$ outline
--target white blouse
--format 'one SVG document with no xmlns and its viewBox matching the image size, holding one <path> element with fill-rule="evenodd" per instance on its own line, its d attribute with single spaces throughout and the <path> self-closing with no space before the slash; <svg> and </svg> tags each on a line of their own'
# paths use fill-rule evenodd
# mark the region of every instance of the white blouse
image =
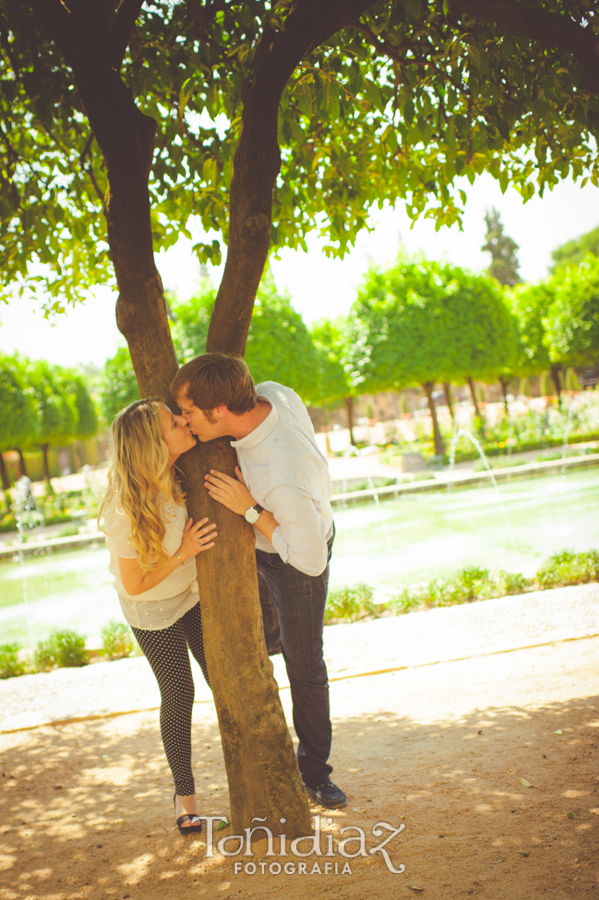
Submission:
<svg viewBox="0 0 599 900">
<path fill-rule="evenodd" d="M 188 558 L 159 584 L 141 594 L 129 595 L 122 584 L 119 567 L 119 558 L 134 559 L 138 555 L 130 540 L 131 535 L 130 520 L 119 506 L 118 498 L 114 498 L 105 504 L 102 514 L 102 526 L 106 533 L 110 560 L 109 567 L 126 621 L 134 628 L 153 631 L 165 629 L 172 625 L 199 601 L 199 594 L 194 557 Z M 188 514 L 186 506 L 175 504 L 173 500 L 159 497 L 159 505 L 166 530 L 163 546 L 171 557 L 180 546 Z"/>
</svg>

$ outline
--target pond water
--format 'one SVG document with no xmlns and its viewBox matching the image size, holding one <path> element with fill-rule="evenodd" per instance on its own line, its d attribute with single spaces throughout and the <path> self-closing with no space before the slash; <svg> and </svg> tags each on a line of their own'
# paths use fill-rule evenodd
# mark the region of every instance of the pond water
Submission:
<svg viewBox="0 0 599 900">
<path fill-rule="evenodd" d="M 331 588 L 363 582 L 377 588 L 381 596 L 469 565 L 496 568 L 532 575 L 547 556 L 564 549 L 583 550 L 599 548 L 599 469 L 585 469 L 578 472 L 503 482 L 499 488 L 511 524 L 514 543 L 508 533 L 492 487 L 482 487 L 408 495 L 382 501 L 379 509 L 373 502 L 335 510 L 337 533 L 331 571 Z M 111 618 L 122 620 L 119 603 L 110 581 L 107 550 L 103 547 L 27 559 L 22 567 L 11 562 L 0 562 L 0 643 L 17 640 L 24 646 L 32 646 L 54 627 L 72 628 L 86 635 L 91 646 L 99 646 L 100 628 Z M 28 600 L 24 600 L 24 579 Z"/>
</svg>

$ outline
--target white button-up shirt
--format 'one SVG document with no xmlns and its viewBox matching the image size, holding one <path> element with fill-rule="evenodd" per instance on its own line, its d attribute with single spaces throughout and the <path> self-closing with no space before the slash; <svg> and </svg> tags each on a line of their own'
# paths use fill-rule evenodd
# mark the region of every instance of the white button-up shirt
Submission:
<svg viewBox="0 0 599 900">
<path fill-rule="evenodd" d="M 327 462 L 317 445 L 312 424 L 306 408 L 299 397 L 292 389 L 273 382 L 265 382 L 257 385 L 257 395 L 271 403 L 271 410 L 262 423 L 247 436 L 230 444 L 236 449 L 239 465 L 249 490 L 256 502 L 272 513 L 279 524 L 273 533 L 271 543 L 255 528 L 256 548 L 271 553 L 278 553 L 281 559 L 307 575 L 316 576 L 323 572 L 327 563 L 327 542 L 333 533 L 333 519 L 331 503 L 333 488 Z"/>
</svg>

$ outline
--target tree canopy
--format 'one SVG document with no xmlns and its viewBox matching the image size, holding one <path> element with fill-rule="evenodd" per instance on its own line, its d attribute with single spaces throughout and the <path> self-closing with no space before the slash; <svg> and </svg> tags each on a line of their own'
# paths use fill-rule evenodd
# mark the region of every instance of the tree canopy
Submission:
<svg viewBox="0 0 599 900">
<path fill-rule="evenodd" d="M 251 0 L 202 4 L 197 0 L 120 3 L 90 3 L 88 28 L 96 28 L 149 128 L 159 127 L 149 183 L 154 244 L 164 249 L 188 231 L 193 217 L 216 236 L 194 245 L 199 260 L 219 261 L 228 238 L 228 195 L 246 88 L 266 53 L 287 42 L 290 50 L 311 16 L 323 40 L 313 39 L 291 71 L 281 99 L 278 127 L 282 168 L 275 185 L 271 247 L 303 247 L 306 233 L 314 228 L 328 239 L 326 252 L 341 256 L 366 222 L 368 205 L 405 198 L 410 216 L 426 213 L 440 225 L 458 220 L 465 198 L 454 178 L 490 171 L 504 188 L 513 183 L 526 199 L 570 174 L 597 182 L 597 156 L 593 138 L 599 128 L 599 67 L 591 49 L 599 18 L 588 0 L 566 9 L 556 0 L 526 4 L 455 0 L 403 0 L 399 2 L 336 2 L 328 27 L 320 26 L 309 2 Z M 83 13 L 74 5 L 70 24 L 58 0 L 20 4 L 0 3 L 0 128 L 0 227 L 1 279 L 5 298 L 19 285 L 39 290 L 47 305 L 59 311 L 100 282 L 113 283 L 105 221 L 107 171 L 82 102 L 74 31 Z"/>
<path fill-rule="evenodd" d="M 595 366 L 599 361 L 599 258 L 589 254 L 580 265 L 567 267 L 558 270 L 552 280 L 554 291 L 554 300 L 547 310 L 545 319 L 546 341 L 551 361 L 573 366 Z"/>
<path fill-rule="evenodd" d="M 343 402 L 346 409 L 351 444 L 355 446 L 354 427 L 354 399 L 365 390 L 360 385 L 362 375 L 358 367 L 359 344 L 355 343 L 356 335 L 346 316 L 333 321 L 323 319 L 313 325 L 311 333 L 314 344 L 319 355 L 319 402 L 325 409 L 330 406 L 336 406 Z"/>
<path fill-rule="evenodd" d="M 99 402 L 102 419 L 106 425 L 110 425 L 118 412 L 122 409 L 140 398 L 139 390 L 129 351 L 126 347 L 120 347 L 115 355 L 106 361 L 101 377 L 99 393 Z"/>
<path fill-rule="evenodd" d="M 292 308 L 289 297 L 278 293 L 272 277 L 268 272 L 258 291 L 248 335 L 245 359 L 256 383 L 272 380 L 292 386 L 307 404 L 318 404 L 321 399 L 321 361 L 310 334 L 300 314 Z M 175 321 L 171 329 L 178 357 L 182 363 L 205 352 L 210 318 L 216 297 L 216 289 L 208 282 L 194 297 L 185 302 L 170 301 Z"/>
<path fill-rule="evenodd" d="M 517 286 L 505 295 L 518 324 L 518 354 L 514 367 L 514 375 L 527 377 L 539 374 L 550 369 L 551 363 L 545 340 L 546 334 L 544 319 L 555 295 L 550 282 L 541 282 L 537 284 L 524 283 Z"/>
<path fill-rule="evenodd" d="M 448 264 L 418 259 L 414 260 L 400 259 L 396 265 L 387 271 L 371 269 L 359 291 L 351 316 L 367 350 L 361 371 L 365 383 L 376 389 L 402 388 L 415 384 L 421 385 L 426 395 L 433 422 L 436 453 L 441 454 L 444 450 L 432 395 L 434 384 L 438 382 L 461 382 L 475 378 L 486 381 L 495 380 L 510 363 L 515 352 L 516 329 L 514 320 L 506 307 L 502 292 L 495 279 L 484 275 L 475 275 Z"/>
<path fill-rule="evenodd" d="M 552 272 L 555 272 L 558 268 L 577 264 L 582 262 L 587 254 L 591 253 L 596 256 L 599 256 L 599 226 L 588 232 L 573 240 L 569 241 L 553 250 L 551 254 L 553 262 Z"/>
</svg>

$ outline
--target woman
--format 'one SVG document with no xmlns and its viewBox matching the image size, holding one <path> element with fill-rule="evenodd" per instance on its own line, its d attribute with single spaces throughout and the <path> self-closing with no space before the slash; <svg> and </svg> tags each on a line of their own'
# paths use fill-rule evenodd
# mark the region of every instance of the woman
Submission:
<svg viewBox="0 0 599 900">
<path fill-rule="evenodd" d="M 160 723 L 163 743 L 176 788 L 174 800 L 177 826 L 182 834 L 201 831 L 191 767 L 191 723 L 194 688 L 188 652 L 189 648 L 202 669 L 205 679 L 209 683 L 203 647 L 201 617 L 195 561 L 197 554 L 214 546 L 215 526 L 205 518 L 194 524 L 187 514 L 185 497 L 175 477 L 175 464 L 179 456 L 194 446 L 196 441 L 183 417 L 174 415 L 159 399 L 143 399 L 132 404 L 118 414 L 112 425 L 113 455 L 107 494 L 100 514 L 101 526 L 107 536 L 111 570 L 124 615 L 156 676 L 161 694 Z"/>
</svg>

